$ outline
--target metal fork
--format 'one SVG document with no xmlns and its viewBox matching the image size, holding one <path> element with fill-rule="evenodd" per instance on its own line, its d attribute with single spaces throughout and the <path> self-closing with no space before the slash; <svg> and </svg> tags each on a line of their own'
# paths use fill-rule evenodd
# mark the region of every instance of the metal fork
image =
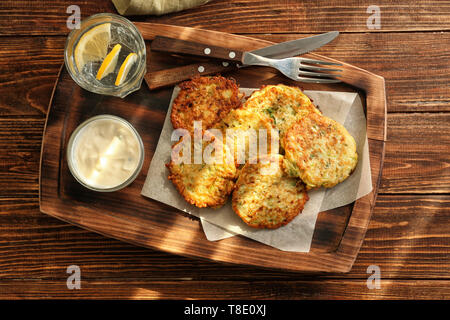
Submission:
<svg viewBox="0 0 450 320">
<path fill-rule="evenodd" d="M 316 65 L 325 65 L 342 66 L 342 64 L 319 60 L 297 57 L 278 59 L 273 59 L 260 56 L 247 52 L 246 52 L 242 60 L 245 65 L 250 65 L 267 66 L 275 68 L 289 78 L 298 81 L 312 83 L 337 83 L 342 81 L 338 79 L 337 80 L 338 74 L 328 73 L 323 72 L 341 72 L 341 69 L 321 67 Z"/>
</svg>

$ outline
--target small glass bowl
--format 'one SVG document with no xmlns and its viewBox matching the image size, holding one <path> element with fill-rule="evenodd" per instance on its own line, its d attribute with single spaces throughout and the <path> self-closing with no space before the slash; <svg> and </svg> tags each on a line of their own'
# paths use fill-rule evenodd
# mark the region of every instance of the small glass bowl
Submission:
<svg viewBox="0 0 450 320">
<path fill-rule="evenodd" d="M 93 15 L 82 21 L 79 29 L 75 29 L 70 32 L 65 45 L 64 59 L 66 68 L 71 77 L 78 85 L 87 90 L 94 93 L 119 97 L 123 98 L 129 94 L 140 89 L 144 77 L 146 73 L 146 49 L 145 42 L 140 32 L 132 22 L 121 16 L 109 13 L 102 13 Z M 96 80 L 95 75 L 84 72 L 78 69 L 76 64 L 74 55 L 76 46 L 84 33 L 104 23 L 111 23 L 111 43 L 118 43 L 129 48 L 130 50 L 138 55 L 138 59 L 136 62 L 136 67 L 133 67 L 134 72 L 129 73 L 126 80 L 118 87 L 113 84 L 105 84 L 100 81 Z M 117 64 L 120 66 L 121 61 Z"/>
<path fill-rule="evenodd" d="M 80 124 L 72 133 L 67 146 L 67 160 L 69 169 L 74 178 L 83 186 L 91 190 L 101 192 L 113 192 L 124 188 L 133 182 L 139 174 L 142 168 L 144 160 L 144 146 L 141 137 L 134 127 L 127 121 L 122 118 L 111 115 L 105 114 L 92 117 Z M 78 173 L 76 159 L 74 150 L 77 144 L 77 139 L 82 133 L 84 128 L 90 124 L 99 120 L 110 120 L 119 122 L 127 127 L 134 135 L 138 142 L 139 150 L 139 161 L 137 166 L 133 173 L 124 181 L 116 186 L 103 188 L 91 185 L 85 181 L 81 174 Z"/>
</svg>

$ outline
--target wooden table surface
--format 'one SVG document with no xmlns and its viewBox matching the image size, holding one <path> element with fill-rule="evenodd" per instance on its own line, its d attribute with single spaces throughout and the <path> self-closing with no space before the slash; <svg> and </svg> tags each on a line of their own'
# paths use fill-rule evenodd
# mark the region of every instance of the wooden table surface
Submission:
<svg viewBox="0 0 450 320">
<path fill-rule="evenodd" d="M 316 51 L 321 54 L 344 61 L 385 77 L 388 103 L 388 127 L 385 159 L 380 191 L 366 237 L 352 271 L 347 274 L 309 275 L 222 264 L 209 261 L 187 258 L 134 246 L 75 227 L 39 212 L 39 161 L 42 135 L 51 92 L 63 61 L 63 53 L 67 32 L 67 7 L 73 4 L 80 5 L 82 18 L 101 12 L 116 12 L 110 0 L 96 1 L 38 0 L 32 1 L 1 1 L 0 9 L 0 299 L 34 298 L 213 299 L 450 299 L 450 293 L 450 67 L 450 1 L 419 0 L 414 1 L 320 0 L 287 1 L 215 0 L 201 7 L 159 17 L 131 17 L 135 21 L 146 21 L 210 29 L 247 35 L 279 42 L 333 30 L 342 32 L 336 41 Z M 81 269 L 81 290 L 69 290 L 66 285 L 67 267 L 75 264 Z M 370 15 L 366 9 L 371 5 L 378 5 L 381 10 L 381 29 L 369 29 L 366 22 Z M 368 289 L 369 266 L 379 266 L 381 273 L 380 289 Z"/>
</svg>

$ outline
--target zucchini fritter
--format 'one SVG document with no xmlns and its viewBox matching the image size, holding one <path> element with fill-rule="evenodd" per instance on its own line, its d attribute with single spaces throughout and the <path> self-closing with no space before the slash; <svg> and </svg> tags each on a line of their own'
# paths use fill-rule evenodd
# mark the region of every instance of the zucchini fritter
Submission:
<svg viewBox="0 0 450 320">
<path fill-rule="evenodd" d="M 314 113 L 321 114 L 319 110 L 315 107 L 309 98 L 298 88 L 280 84 L 278 85 L 270 85 L 262 87 L 260 90 L 254 92 L 246 102 L 244 103 L 243 108 L 251 112 L 257 112 L 265 119 L 272 124 L 275 129 L 279 130 L 280 141 L 283 148 L 283 138 L 286 131 L 297 118 L 304 116 L 310 113 Z"/>
<path fill-rule="evenodd" d="M 182 128 L 188 130 L 193 133 L 194 121 L 202 121 L 202 130 L 209 129 L 212 125 L 220 120 L 231 110 L 240 106 L 243 95 L 239 90 L 239 87 L 233 79 L 229 79 L 219 76 L 212 77 L 197 77 L 189 81 L 184 82 L 179 85 L 181 90 L 175 99 L 172 106 L 171 118 L 172 124 L 175 129 Z"/>
<path fill-rule="evenodd" d="M 229 151 L 226 145 L 205 132 L 204 134 L 207 138 L 202 140 L 197 146 L 202 153 L 201 163 L 195 163 L 194 139 L 184 141 L 185 137 L 181 138 L 172 148 L 172 158 L 170 163 L 166 165 L 170 173 L 168 177 L 173 183 L 179 192 L 187 202 L 198 207 L 211 207 L 216 208 L 221 206 L 227 201 L 228 195 L 232 192 L 237 171 L 234 161 L 229 161 Z M 184 163 L 175 159 L 175 153 L 182 159 L 184 150 L 190 150 L 189 159 Z M 210 161 L 204 157 L 206 153 L 210 155 Z M 216 150 L 220 150 L 221 154 L 216 154 Z M 217 143 L 216 147 L 212 149 L 212 145 Z M 183 142 L 187 145 L 185 149 L 183 147 Z M 209 153 L 204 150 L 209 147 Z M 186 144 L 190 142 L 190 146 Z"/>
<path fill-rule="evenodd" d="M 221 130 L 227 145 L 234 156 L 234 158 L 238 164 L 243 164 L 251 158 L 272 153 L 278 153 L 279 149 L 279 141 L 278 134 L 273 128 L 270 122 L 268 121 L 257 112 L 240 107 L 232 110 L 218 123 L 213 128 Z M 266 147 L 262 148 L 264 137 L 266 141 Z M 274 139 L 273 143 L 270 139 Z"/>
<path fill-rule="evenodd" d="M 343 181 L 351 174 L 356 166 L 358 159 L 355 140 L 342 125 L 327 117 L 312 113 L 307 116 L 299 119 L 288 129 L 284 138 L 285 154 L 285 163 L 288 173 L 292 176 L 297 176 L 301 178 L 308 188 L 319 187 L 323 187 L 330 188 Z"/>
<path fill-rule="evenodd" d="M 267 163 L 258 162 L 257 164 L 253 164 L 247 163 L 242 169 L 236 184 L 232 199 L 232 207 L 236 214 L 248 225 L 252 227 L 274 229 L 287 224 L 299 214 L 303 209 L 308 197 L 305 186 L 298 178 L 294 178 L 287 176 L 283 169 L 283 155 L 271 155 L 266 157 Z"/>
</svg>

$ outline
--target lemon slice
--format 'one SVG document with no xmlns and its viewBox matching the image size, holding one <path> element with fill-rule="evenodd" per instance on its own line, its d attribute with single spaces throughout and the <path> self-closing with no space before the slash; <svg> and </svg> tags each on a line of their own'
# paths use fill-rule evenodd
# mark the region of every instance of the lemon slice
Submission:
<svg viewBox="0 0 450 320">
<path fill-rule="evenodd" d="M 97 61 L 101 60 L 106 56 L 107 52 L 108 46 L 111 40 L 111 23 L 104 23 L 93 28 L 88 31 L 82 35 L 75 48 L 74 53 L 74 57 L 76 65 L 80 73 L 82 71 L 85 64 L 92 61 Z"/>
<path fill-rule="evenodd" d="M 130 70 L 133 65 L 137 60 L 137 54 L 135 53 L 130 53 L 122 64 L 120 68 L 116 79 L 115 84 L 117 86 L 121 85 L 126 78 Z"/>
<path fill-rule="evenodd" d="M 119 54 L 121 49 L 121 45 L 120 44 L 116 44 L 109 54 L 106 57 L 102 63 L 97 73 L 96 80 L 101 80 L 106 76 L 115 70 L 118 60 Z"/>
</svg>

